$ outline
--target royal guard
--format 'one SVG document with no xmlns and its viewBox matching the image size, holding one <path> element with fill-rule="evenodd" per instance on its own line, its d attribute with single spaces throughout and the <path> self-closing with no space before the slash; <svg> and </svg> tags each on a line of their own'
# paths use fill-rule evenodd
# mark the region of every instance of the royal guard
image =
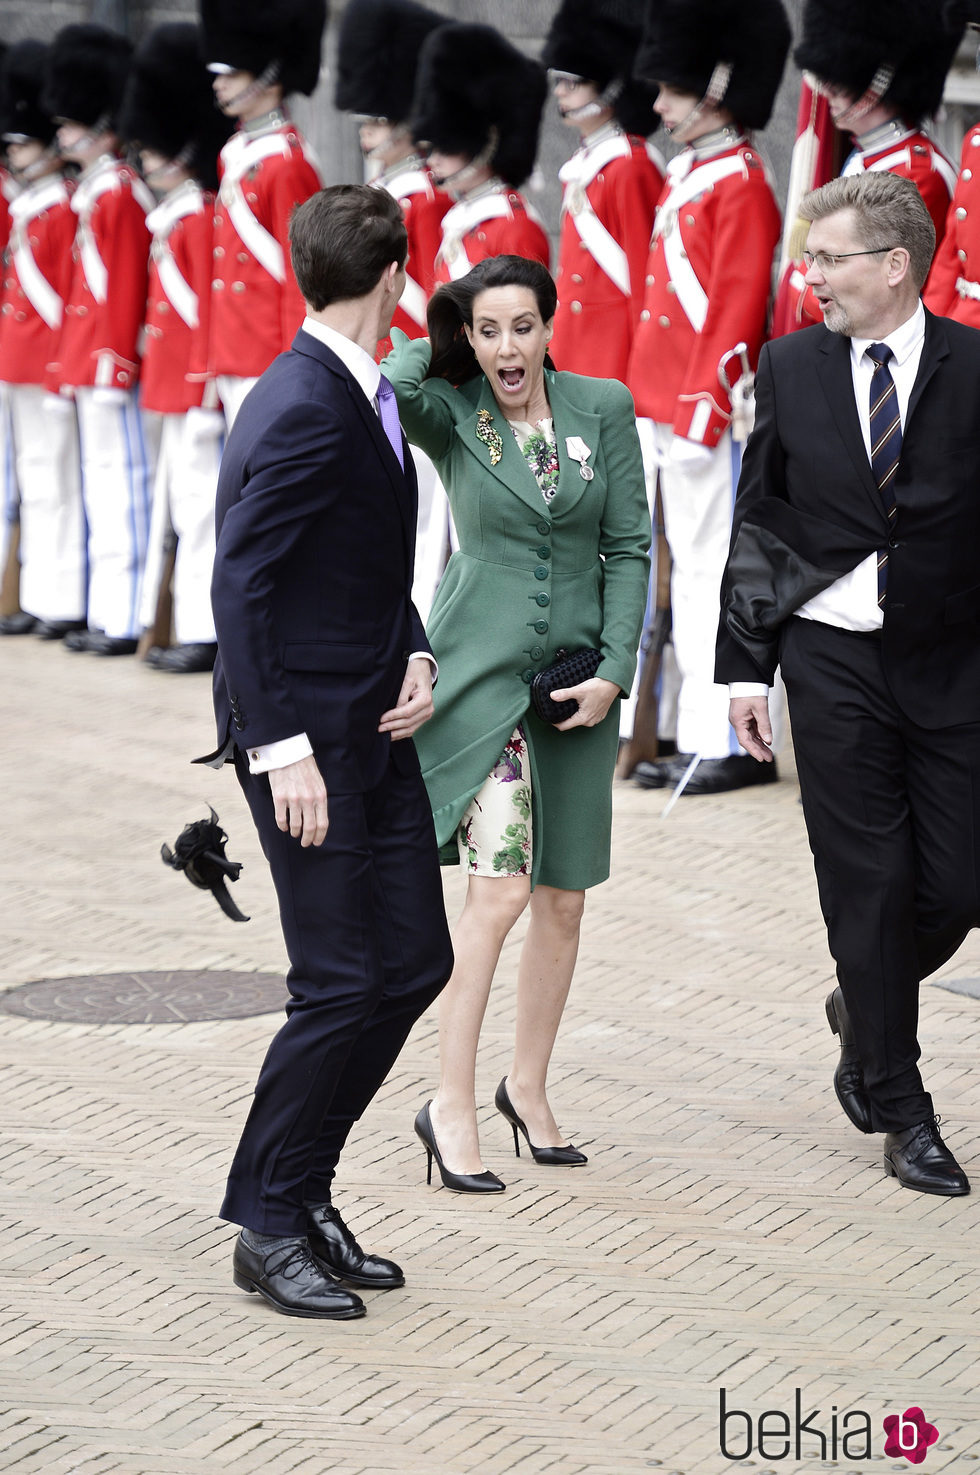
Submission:
<svg viewBox="0 0 980 1475">
<path fill-rule="evenodd" d="M 441 221 L 452 203 L 446 193 L 435 186 L 431 173 L 417 150 L 409 124 L 420 47 L 430 33 L 445 22 L 444 17 L 411 0 L 350 0 L 345 9 L 338 42 L 335 102 L 338 109 L 358 116 L 360 141 L 370 182 L 392 194 L 401 203 L 409 239 L 406 285 L 392 324 L 413 339 L 427 334 L 426 309 L 435 281 L 435 259 L 441 240 Z M 390 339 L 379 345 L 379 361 L 390 349 Z"/>
<path fill-rule="evenodd" d="M 421 48 L 411 124 L 414 137 L 426 146 L 433 174 L 456 202 L 442 219 L 442 238 L 436 265 L 437 282 L 459 279 L 484 257 L 514 253 L 550 264 L 550 247 L 544 227 L 519 189 L 533 169 L 547 84 L 545 70 L 504 39 L 491 25 L 449 23 L 432 32 Z"/>
<path fill-rule="evenodd" d="M 635 71 L 661 87 L 654 106 L 672 139 L 687 146 L 670 163 L 657 211 L 643 303 L 627 376 L 639 416 L 652 421 L 648 440 L 656 449 L 666 534 L 673 562 L 671 589 L 674 652 L 680 678 L 675 756 L 663 762 L 638 765 L 634 776 L 648 788 L 677 784 L 697 756 L 700 760 L 683 793 L 711 793 L 773 780 L 776 765 L 759 763 L 733 746 L 728 718 L 729 692 L 712 680 L 721 577 L 727 556 L 743 424 L 739 408 L 752 376 L 765 332 L 774 250 L 779 240 L 780 216 L 766 168 L 747 131 L 767 123 L 788 52 L 790 29 L 780 0 L 757 0 L 751 8 L 736 0 L 651 0 Z"/>
<path fill-rule="evenodd" d="M 147 664 L 169 672 L 205 671 L 212 668 L 217 648 L 210 602 L 210 583 L 214 552 L 214 496 L 225 427 L 214 379 L 207 370 L 208 330 L 211 300 L 214 197 L 218 153 L 231 131 L 231 123 L 214 108 L 210 76 L 205 67 L 198 27 L 184 23 L 166 23 L 149 32 L 136 51 L 120 115 L 120 133 L 139 152 L 144 178 L 161 200 L 146 218 L 152 237 L 141 381 L 141 403 L 145 419 L 152 417 L 160 441 L 139 623 L 146 629 L 155 625 L 161 585 L 167 574 L 165 548 L 172 532 L 177 538 L 173 575 L 173 621 L 177 644 L 149 645 Z"/>
<path fill-rule="evenodd" d="M 214 219 L 213 275 L 209 358 L 229 426 L 248 391 L 276 356 L 289 347 L 306 313 L 290 267 L 288 229 L 293 208 L 321 188 L 321 177 L 310 147 L 285 110 L 284 101 L 291 93 L 312 94 L 319 78 L 321 41 L 325 22 L 325 0 L 201 0 L 204 49 L 218 108 L 239 126 L 222 150 L 219 162 L 220 189 Z"/>
<path fill-rule="evenodd" d="M 864 0 L 857 6 L 850 0 L 805 0 L 801 39 L 793 54 L 800 67 L 813 78 L 826 97 L 834 127 L 853 138 L 853 146 L 840 171 L 844 176 L 870 170 L 893 172 L 912 179 L 924 199 L 941 242 L 956 177 L 955 166 L 922 129 L 923 121 L 931 118 L 940 106 L 947 74 L 967 22 L 960 0 Z M 795 283 L 794 307 L 790 319 L 797 327 L 824 320 L 811 288 L 807 288 L 800 273 Z"/>
<path fill-rule="evenodd" d="M 74 185 L 65 178 L 52 117 L 40 105 L 48 48 L 38 40 L 23 40 L 6 51 L 0 71 L 0 130 L 12 176 L 20 187 L 10 206 L 11 224 L 0 309 L 0 373 L 9 407 L 13 457 L 20 502 L 20 602 L 24 615 L 14 624 L 18 632 L 30 630 L 45 639 L 57 639 L 86 625 L 85 521 L 82 508 L 76 415 L 73 401 L 46 388 L 48 364 L 55 358 L 71 277 L 76 218 L 69 205 Z"/>
<path fill-rule="evenodd" d="M 82 490 L 88 533 L 88 628 L 65 635 L 67 647 L 109 656 L 135 653 L 139 631 L 139 598 L 147 544 L 150 497 L 157 448 L 142 422 L 138 405 L 139 339 L 145 310 L 149 243 L 146 215 L 156 202 L 145 183 L 118 155 L 117 115 L 132 57 L 132 45 L 122 36 L 94 23 L 65 26 L 50 44 L 41 106 L 60 122 L 56 137 L 64 159 L 79 164 L 82 171 L 70 205 L 77 219 L 71 284 L 56 359 L 49 369 L 50 386 L 75 398 L 81 443 Z"/>
<path fill-rule="evenodd" d="M 428 35 L 446 22 L 444 17 L 410 0 L 348 0 L 338 39 L 336 108 L 358 116 L 360 141 L 370 183 L 391 193 L 401 204 L 409 240 L 406 283 L 392 324 L 413 339 L 427 334 L 426 310 L 435 280 L 435 258 L 441 242 L 441 222 L 452 202 L 446 193 L 436 187 L 431 173 L 418 152 L 409 125 L 420 48 Z M 422 618 L 426 619 L 449 554 L 449 503 L 430 459 L 418 448 L 412 447 L 419 490 L 415 574 L 411 597 Z M 378 360 L 391 350 L 391 339 L 379 343 Z"/>
<path fill-rule="evenodd" d="M 663 181 L 663 159 L 644 139 L 659 124 L 652 107 L 657 88 L 630 76 L 642 33 L 643 11 L 641 0 L 564 0 L 554 18 L 543 52 L 562 122 L 579 132 L 581 145 L 560 171 L 563 195 L 557 283 L 559 299 L 550 352 L 559 369 L 625 380 L 636 322 L 642 306 L 645 270 L 656 204 Z"/>
<path fill-rule="evenodd" d="M 947 216 L 945 232 L 938 246 L 923 294 L 925 307 L 938 315 L 951 317 L 972 327 L 980 327 L 980 124 L 976 124 L 963 140 L 960 168 Z M 980 0 L 967 0 L 967 16 L 973 35 L 980 29 Z"/>
</svg>

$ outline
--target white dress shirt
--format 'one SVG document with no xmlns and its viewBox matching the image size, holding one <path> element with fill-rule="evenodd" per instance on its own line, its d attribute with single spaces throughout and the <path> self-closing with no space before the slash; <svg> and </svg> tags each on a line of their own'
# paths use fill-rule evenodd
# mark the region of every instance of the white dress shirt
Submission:
<svg viewBox="0 0 980 1475">
<path fill-rule="evenodd" d="M 855 399 L 863 438 L 870 465 L 871 453 L 870 418 L 870 388 L 875 366 L 865 352 L 872 342 L 879 342 L 891 348 L 893 355 L 888 365 L 896 390 L 901 421 L 904 430 L 910 396 L 918 370 L 925 333 L 925 313 L 920 301 L 913 315 L 884 339 L 850 339 L 850 362 Z M 877 557 L 875 552 L 796 610 L 796 616 L 825 623 L 850 631 L 867 632 L 882 628 L 883 612 L 878 604 Z M 739 682 L 730 684 L 730 696 L 735 697 L 765 694 L 768 688 L 760 683 Z"/>
<path fill-rule="evenodd" d="M 372 356 L 358 344 L 327 325 L 307 316 L 302 324 L 303 330 L 324 344 L 342 361 L 377 413 L 377 395 L 380 383 L 380 369 Z M 313 749 L 307 734 L 302 733 L 286 739 L 263 745 L 255 745 L 248 749 L 249 769 L 252 774 L 258 774 L 285 767 L 312 754 Z M 409 659 L 425 658 L 432 664 L 434 681 L 438 671 L 437 664 L 429 652 L 413 652 Z"/>
</svg>

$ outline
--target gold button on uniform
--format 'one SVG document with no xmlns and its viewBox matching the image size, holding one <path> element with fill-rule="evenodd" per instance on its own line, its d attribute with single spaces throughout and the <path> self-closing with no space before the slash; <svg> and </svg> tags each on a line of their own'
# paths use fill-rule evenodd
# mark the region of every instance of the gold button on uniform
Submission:
<svg viewBox="0 0 980 1475">
<path fill-rule="evenodd" d="M 645 322 L 650 320 L 651 314 L 648 309 L 642 309 L 640 316 L 640 320 Z"/>
<path fill-rule="evenodd" d="M 574 315 L 582 312 L 582 303 L 574 299 L 570 304 L 570 310 Z"/>
<path fill-rule="evenodd" d="M 659 324 L 662 328 L 668 328 L 670 325 L 670 319 L 665 315 L 661 315 L 658 320 Z"/>
<path fill-rule="evenodd" d="M 967 218 L 967 210 L 961 206 L 955 212 L 955 218 L 961 221 Z"/>
</svg>

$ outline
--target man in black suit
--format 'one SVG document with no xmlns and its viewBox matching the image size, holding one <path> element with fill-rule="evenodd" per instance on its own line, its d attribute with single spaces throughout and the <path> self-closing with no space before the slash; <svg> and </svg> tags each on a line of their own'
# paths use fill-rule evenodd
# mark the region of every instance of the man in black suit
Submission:
<svg viewBox="0 0 980 1475">
<path fill-rule="evenodd" d="M 904 1186 L 934 1194 L 965 1195 L 970 1185 L 943 1140 L 916 1063 L 919 981 L 950 958 L 980 916 L 980 471 L 980 332 L 925 313 L 918 298 L 934 249 L 934 227 L 913 183 L 888 173 L 870 172 L 834 181 L 806 198 L 808 278 L 824 312 L 824 324 L 769 343 L 762 355 L 757 384 L 757 421 L 742 464 L 731 550 L 723 584 L 716 679 L 730 683 L 732 722 L 744 748 L 763 763 L 771 760 L 766 688 L 779 661 L 786 683 L 804 811 L 838 985 L 827 1000 L 828 1018 L 843 1047 L 834 1082 L 843 1109 L 860 1131 L 885 1133 L 884 1165 Z"/>
<path fill-rule="evenodd" d="M 216 500 L 217 547 L 212 591 L 218 646 L 214 693 L 220 755 L 232 756 L 275 881 L 289 961 L 287 1019 L 269 1047 L 228 1182 L 221 1216 L 243 1226 L 234 1253 L 234 1280 L 288 1314 L 346 1319 L 364 1313 L 362 1300 L 336 1283 L 385 1288 L 405 1283 L 397 1264 L 363 1252 L 331 1202 L 331 1183 L 345 1139 L 381 1084 L 415 1021 L 447 981 L 453 964 L 431 816 L 411 735 L 432 713 L 433 658 L 411 599 L 416 501 L 414 472 L 395 407 L 373 357 L 404 287 L 407 243 L 400 207 L 389 194 L 365 187 L 337 186 L 315 194 L 294 212 L 290 234 L 292 263 L 309 314 L 290 348 L 271 365 L 245 401 L 226 444 Z"/>
</svg>

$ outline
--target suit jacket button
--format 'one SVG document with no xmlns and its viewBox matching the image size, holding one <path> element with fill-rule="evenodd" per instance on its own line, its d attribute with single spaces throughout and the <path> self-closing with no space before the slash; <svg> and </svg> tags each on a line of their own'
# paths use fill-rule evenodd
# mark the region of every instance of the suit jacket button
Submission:
<svg viewBox="0 0 980 1475">
<path fill-rule="evenodd" d="M 530 685 L 537 673 L 533 668 L 527 668 L 522 674 L 521 679 L 525 684 Z"/>
<path fill-rule="evenodd" d="M 542 647 L 538 645 L 534 645 L 528 652 L 533 660 L 539 660 L 544 656 L 544 651 Z"/>
<path fill-rule="evenodd" d="M 534 571 L 534 577 L 540 581 L 546 580 L 549 576 L 549 569 L 543 565 L 538 565 Z"/>
</svg>

